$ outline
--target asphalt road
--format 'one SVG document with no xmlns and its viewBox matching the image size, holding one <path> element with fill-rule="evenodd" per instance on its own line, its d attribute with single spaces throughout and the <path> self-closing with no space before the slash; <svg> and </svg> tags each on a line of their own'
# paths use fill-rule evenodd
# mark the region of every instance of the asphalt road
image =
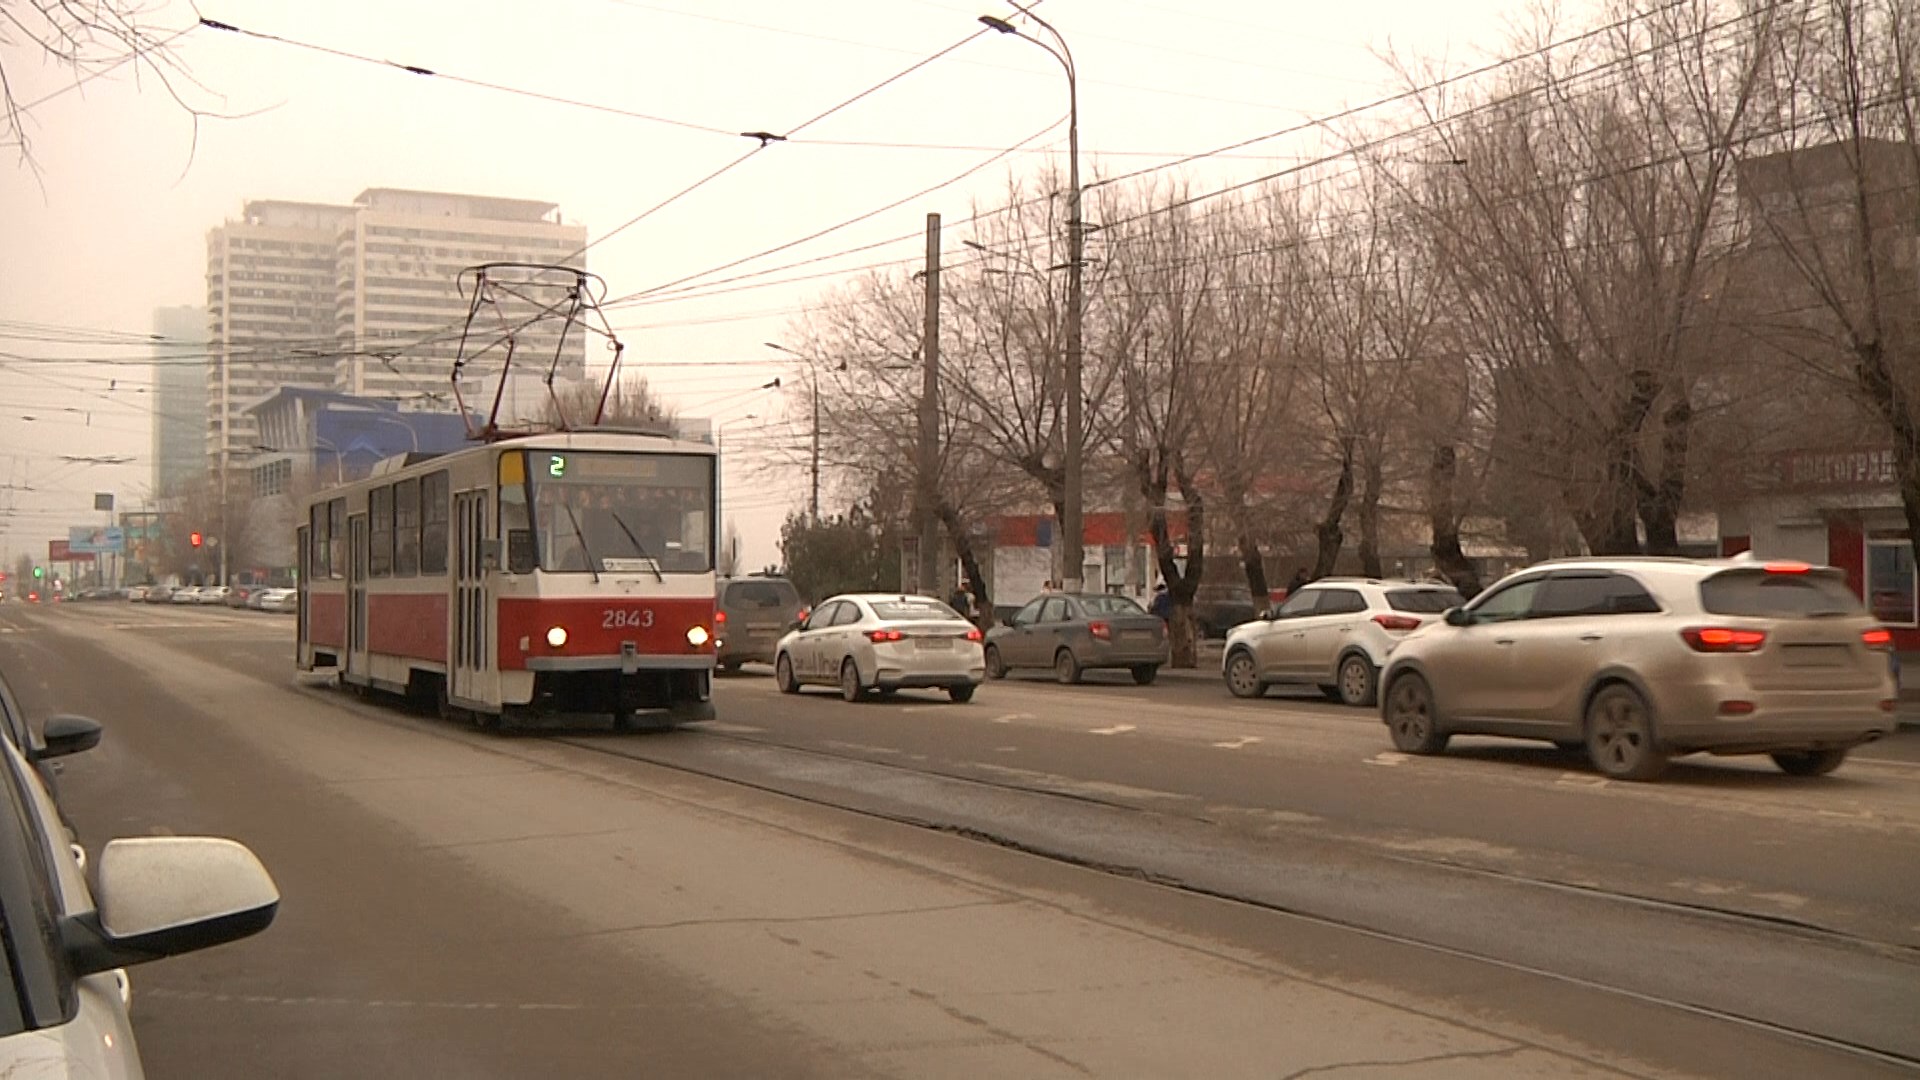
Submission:
<svg viewBox="0 0 1920 1080">
<path fill-rule="evenodd" d="M 1661 785 L 1609 784 L 1559 752 L 1473 741 L 1441 760 L 1394 756 L 1372 716 L 1301 699 L 1237 702 L 1211 677 L 1064 688 L 1025 678 L 988 686 L 966 707 L 926 694 L 851 706 L 823 693 L 783 698 L 763 675 L 721 681 L 718 722 L 663 736 L 625 737 L 587 730 L 498 738 L 294 682 L 288 619 L 250 613 L 84 604 L 0 611 L 0 662 L 31 713 L 86 711 L 108 724 L 107 740 L 68 768 L 62 793 L 86 841 L 160 831 L 233 834 L 259 850 L 287 896 L 277 925 L 256 940 L 135 971 L 136 1028 L 153 1076 L 772 1075 L 1435 1075 L 1911 1075 L 1920 1059 L 1920 757 L 1906 736 L 1862 753 L 1835 777 L 1800 781 L 1743 761 L 1684 764 Z"/>
</svg>

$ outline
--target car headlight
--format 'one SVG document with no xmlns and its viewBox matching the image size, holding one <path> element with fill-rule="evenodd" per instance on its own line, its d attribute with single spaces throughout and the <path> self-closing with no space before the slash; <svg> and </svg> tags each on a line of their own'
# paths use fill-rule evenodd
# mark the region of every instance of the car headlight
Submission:
<svg viewBox="0 0 1920 1080">
<path fill-rule="evenodd" d="M 560 648 L 565 646 L 569 637 L 567 630 L 561 626 L 552 626 L 546 633 L 546 641 L 552 648 Z"/>
<path fill-rule="evenodd" d="M 686 636 L 689 645 L 696 647 L 702 646 L 708 642 L 711 636 L 705 627 L 697 625 L 692 627 L 687 631 Z"/>
</svg>

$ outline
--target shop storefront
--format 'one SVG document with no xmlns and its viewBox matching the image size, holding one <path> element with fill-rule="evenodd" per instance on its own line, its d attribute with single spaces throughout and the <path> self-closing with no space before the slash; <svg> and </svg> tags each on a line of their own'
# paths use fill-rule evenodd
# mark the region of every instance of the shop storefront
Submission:
<svg viewBox="0 0 1920 1080">
<path fill-rule="evenodd" d="M 1892 449 L 1878 448 L 1802 452 L 1786 456 L 1779 463 L 1777 483 L 1737 507 L 1721 511 L 1723 555 L 1751 550 L 1757 557 L 1791 559 L 1834 566 L 1846 572 L 1848 583 L 1878 619 L 1894 631 L 1897 650 L 1920 651 L 1920 575 L 1916 574 L 1914 548 L 1897 487 Z"/>
</svg>

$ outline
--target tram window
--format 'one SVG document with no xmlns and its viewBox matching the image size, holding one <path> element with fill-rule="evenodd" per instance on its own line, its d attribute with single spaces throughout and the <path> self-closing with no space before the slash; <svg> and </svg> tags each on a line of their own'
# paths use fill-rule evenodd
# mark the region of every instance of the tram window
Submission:
<svg viewBox="0 0 1920 1080">
<path fill-rule="evenodd" d="M 345 498 L 335 498 L 328 502 L 328 534 L 329 538 L 328 563 L 330 578 L 344 579 L 347 564 L 346 557 L 347 530 Z"/>
<path fill-rule="evenodd" d="M 423 575 L 444 575 L 448 567 L 448 542 L 450 511 L 450 478 L 446 470 L 426 475 L 421 481 L 421 505 L 422 515 L 420 571 Z"/>
<path fill-rule="evenodd" d="M 373 489 L 369 494 L 369 573 L 371 577 L 386 577 L 391 575 L 393 558 L 394 520 L 393 487 L 382 486 Z"/>
<path fill-rule="evenodd" d="M 527 498 L 525 452 L 514 452 L 501 455 L 499 469 L 499 534 L 506 542 L 507 563 L 506 570 L 511 573 L 531 573 L 538 567 Z"/>
<path fill-rule="evenodd" d="M 328 528 L 330 520 L 327 503 L 316 503 L 310 509 L 310 518 L 308 534 L 308 564 L 306 572 L 309 580 L 322 579 L 331 576 L 328 563 L 330 534 Z"/>
<path fill-rule="evenodd" d="M 550 572 L 621 572 L 702 573 L 712 570 L 713 459 L 699 455 L 601 452 L 531 453 L 527 471 L 532 494 L 539 566 Z"/>
<path fill-rule="evenodd" d="M 421 539 L 420 527 L 421 515 L 420 498 L 421 488 L 419 479 L 407 479 L 395 483 L 393 488 L 394 510 L 393 572 L 395 576 L 407 577 L 416 576 L 420 569 Z"/>
</svg>

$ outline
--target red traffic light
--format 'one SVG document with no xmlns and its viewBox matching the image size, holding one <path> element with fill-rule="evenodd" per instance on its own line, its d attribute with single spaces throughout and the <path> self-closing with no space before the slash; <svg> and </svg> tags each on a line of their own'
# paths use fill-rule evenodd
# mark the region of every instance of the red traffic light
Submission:
<svg viewBox="0 0 1920 1080">
<path fill-rule="evenodd" d="M 197 530 L 190 533 L 189 539 L 191 546 L 197 548 L 203 546 L 203 534 Z"/>
</svg>

